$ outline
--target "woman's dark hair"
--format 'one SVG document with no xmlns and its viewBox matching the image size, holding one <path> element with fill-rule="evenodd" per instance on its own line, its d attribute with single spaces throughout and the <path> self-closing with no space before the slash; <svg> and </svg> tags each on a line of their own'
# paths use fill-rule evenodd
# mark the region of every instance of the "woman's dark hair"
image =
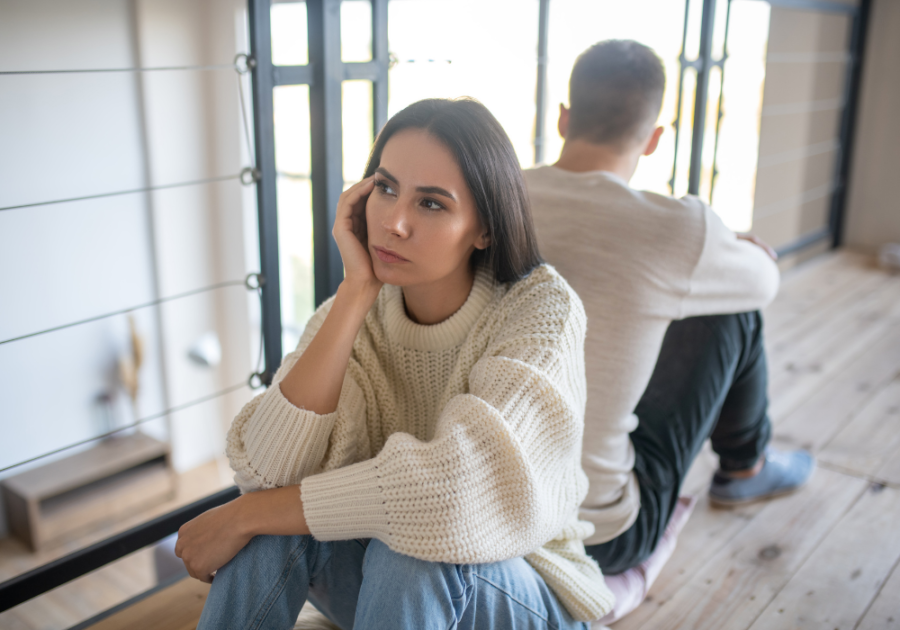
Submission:
<svg viewBox="0 0 900 630">
<path fill-rule="evenodd" d="M 453 153 L 476 203 L 478 215 L 490 238 L 490 246 L 484 250 L 476 250 L 472 256 L 472 263 L 490 268 L 498 282 L 504 283 L 522 279 L 543 262 L 538 249 L 527 192 L 515 152 L 507 135 L 499 123 L 484 105 L 473 99 L 425 99 L 410 105 L 392 117 L 378 134 L 366 166 L 365 177 L 371 176 L 379 166 L 384 146 L 395 133 L 407 129 L 423 129 L 439 140 Z"/>
</svg>

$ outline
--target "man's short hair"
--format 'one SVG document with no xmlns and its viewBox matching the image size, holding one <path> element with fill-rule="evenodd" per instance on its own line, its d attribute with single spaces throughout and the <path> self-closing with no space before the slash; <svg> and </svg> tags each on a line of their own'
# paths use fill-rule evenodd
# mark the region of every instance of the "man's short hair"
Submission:
<svg viewBox="0 0 900 630">
<path fill-rule="evenodd" d="M 660 59 L 651 48 L 631 40 L 608 40 L 593 45 L 579 56 L 572 71 L 569 88 L 570 114 L 567 137 L 584 139 L 597 144 L 622 144 L 634 139 L 639 139 L 649 132 L 659 116 L 665 85 L 665 71 Z"/>
</svg>

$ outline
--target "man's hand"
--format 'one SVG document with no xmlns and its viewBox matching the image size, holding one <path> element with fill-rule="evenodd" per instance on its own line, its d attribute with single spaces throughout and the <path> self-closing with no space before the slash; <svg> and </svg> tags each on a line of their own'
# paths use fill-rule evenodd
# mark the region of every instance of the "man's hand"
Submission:
<svg viewBox="0 0 900 630">
<path fill-rule="evenodd" d="M 752 234 L 746 233 L 737 233 L 736 235 L 738 239 L 744 240 L 752 243 L 764 250 L 774 262 L 778 260 L 778 256 L 774 249 L 761 239 Z"/>
</svg>

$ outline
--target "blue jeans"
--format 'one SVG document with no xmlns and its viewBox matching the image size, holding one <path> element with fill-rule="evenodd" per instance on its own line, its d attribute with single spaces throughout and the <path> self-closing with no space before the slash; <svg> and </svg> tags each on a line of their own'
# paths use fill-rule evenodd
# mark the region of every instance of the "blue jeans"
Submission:
<svg viewBox="0 0 900 630">
<path fill-rule="evenodd" d="M 392 551 L 378 539 L 321 542 L 310 536 L 257 536 L 216 574 L 197 630 L 252 629 L 291 629 L 306 599 L 341 629 L 444 630 L 459 628 L 477 630 L 562 629 L 588 630 L 588 624 L 574 621 L 532 567 L 522 558 L 489 564 L 459 565 L 421 561 Z"/>
</svg>

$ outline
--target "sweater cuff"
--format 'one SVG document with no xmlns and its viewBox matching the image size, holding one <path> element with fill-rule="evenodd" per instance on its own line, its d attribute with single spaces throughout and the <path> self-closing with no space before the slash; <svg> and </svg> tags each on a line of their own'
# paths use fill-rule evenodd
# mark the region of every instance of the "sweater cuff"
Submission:
<svg viewBox="0 0 900 630">
<path fill-rule="evenodd" d="M 375 538 L 389 545 L 390 525 L 376 460 L 371 459 L 344 468 L 308 477 L 301 482 L 301 495 L 305 517 L 311 533 L 318 541 L 349 540 L 363 538 Z"/>
<path fill-rule="evenodd" d="M 328 440 L 339 413 L 319 415 L 292 405 L 281 392 L 279 383 L 274 383 L 261 398 L 259 405 L 243 427 L 237 428 L 243 449 L 231 449 L 232 466 L 236 471 L 252 478 L 259 488 L 279 487 L 298 483 L 300 479 L 313 473 L 324 457 L 328 444 Z"/>
<path fill-rule="evenodd" d="M 283 459 L 295 460 L 300 457 L 318 463 L 324 455 L 328 439 L 338 415 L 337 411 L 322 415 L 295 406 L 282 394 L 279 383 L 275 383 L 267 391 L 255 415 L 259 422 L 253 435 L 247 435 L 247 446 L 249 454 L 260 461 L 283 460 L 277 455 L 286 449 L 293 451 L 292 456 Z M 303 471 L 307 475 L 313 471 Z"/>
</svg>

